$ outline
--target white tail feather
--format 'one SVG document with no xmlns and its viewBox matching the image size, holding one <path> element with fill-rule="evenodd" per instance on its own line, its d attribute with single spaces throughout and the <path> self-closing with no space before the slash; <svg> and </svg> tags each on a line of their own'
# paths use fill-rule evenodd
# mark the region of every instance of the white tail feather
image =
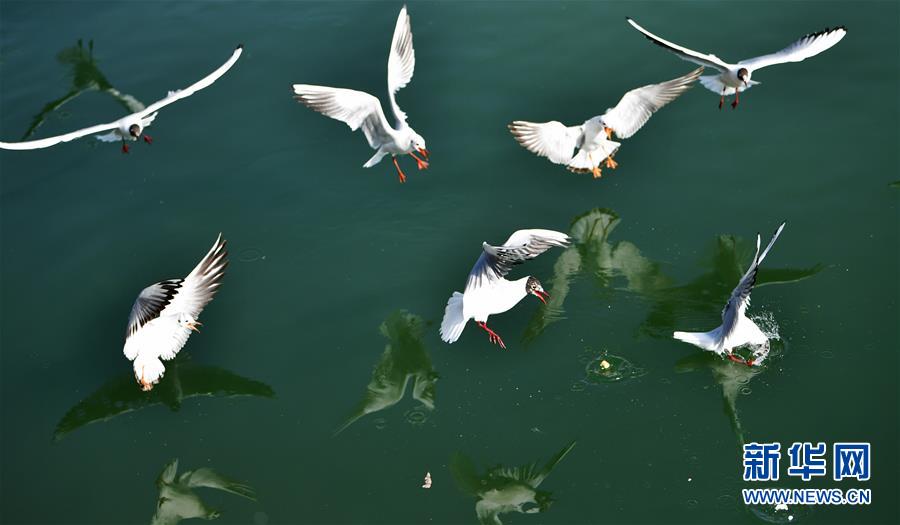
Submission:
<svg viewBox="0 0 900 525">
<path fill-rule="evenodd" d="M 379 150 L 362 166 L 366 168 L 369 168 L 379 163 L 381 160 L 387 153 Z"/>
<path fill-rule="evenodd" d="M 723 352 L 721 337 L 720 338 L 721 327 L 709 332 L 683 332 L 677 331 L 673 333 L 673 338 L 692 344 L 701 348 L 719 353 Z"/>
<path fill-rule="evenodd" d="M 459 339 L 465 327 L 467 320 L 463 314 L 463 294 L 458 292 L 454 292 L 448 301 L 440 328 L 440 332 L 442 340 L 448 343 L 452 343 Z"/>
</svg>

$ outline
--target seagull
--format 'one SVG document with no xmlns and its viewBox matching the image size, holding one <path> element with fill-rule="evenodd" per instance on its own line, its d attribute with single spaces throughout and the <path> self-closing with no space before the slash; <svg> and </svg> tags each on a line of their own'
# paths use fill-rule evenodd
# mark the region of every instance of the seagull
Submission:
<svg viewBox="0 0 900 525">
<path fill-rule="evenodd" d="M 312 109 L 327 116 L 345 123 L 354 131 L 362 128 L 370 147 L 377 152 L 362 167 L 369 168 L 379 163 L 384 156 L 391 155 L 401 183 L 405 182 L 406 178 L 397 161 L 397 155 L 409 154 L 415 159 L 419 170 L 427 169 L 429 156 L 424 139 L 407 124 L 407 116 L 396 103 L 395 94 L 412 80 L 415 63 L 415 53 L 413 48 L 410 18 L 404 5 L 398 16 L 390 49 L 388 64 L 388 89 L 390 102 L 396 125 L 391 126 L 378 99 L 365 92 L 347 89 L 303 84 L 293 84 L 295 99 Z M 418 152 L 422 157 L 417 156 L 414 152 Z"/>
<path fill-rule="evenodd" d="M 750 303 L 750 294 L 756 281 L 759 266 L 770 250 L 786 224 L 783 222 L 778 228 L 764 251 L 760 254 L 761 237 L 757 233 L 757 248 L 753 261 L 732 292 L 722 312 L 722 325 L 708 332 L 674 332 L 672 337 L 713 352 L 720 356 L 725 355 L 733 361 L 746 364 L 751 367 L 754 363 L 753 359 L 745 361 L 732 353 L 733 349 L 748 344 L 758 346 L 766 345 L 769 341 L 767 337 L 752 320 L 745 316 L 745 312 Z"/>
<path fill-rule="evenodd" d="M 628 91 L 614 108 L 610 108 L 602 115 L 593 117 L 579 126 L 566 126 L 557 121 L 538 123 L 515 121 L 507 126 L 519 144 L 533 153 L 546 157 L 555 163 L 565 165 L 569 171 L 580 173 L 592 172 L 595 179 L 601 176 L 600 163 L 606 158 L 606 168 L 615 169 L 619 164 L 612 159 L 621 144 L 610 140 L 614 132 L 619 139 L 627 139 L 643 127 L 654 113 L 686 91 L 704 70 L 700 67 L 688 74 L 666 82 L 648 85 Z"/>
<path fill-rule="evenodd" d="M 186 343 L 191 331 L 199 331 L 197 318 L 207 303 L 211 301 L 221 283 L 221 279 L 228 263 L 227 258 L 226 242 L 220 233 L 212 248 L 187 277 L 159 282 L 142 290 L 132 308 L 125 337 L 124 354 L 133 364 L 135 377 L 145 391 L 150 391 L 163 375 L 165 370 L 161 360 L 173 359 Z"/>
<path fill-rule="evenodd" d="M 68 142 L 83 137 L 96 134 L 97 139 L 106 142 L 122 141 L 122 153 L 129 153 L 129 147 L 126 141 L 136 141 L 143 135 L 143 139 L 147 144 L 152 144 L 152 137 L 143 133 L 145 129 L 154 121 L 160 109 L 179 100 L 183 99 L 212 84 L 222 76 L 231 68 L 241 55 L 243 49 L 243 45 L 238 45 L 231 56 L 223 65 L 201 80 L 182 90 L 170 91 L 166 97 L 140 110 L 111 123 L 96 125 L 62 135 L 37 140 L 12 143 L 0 142 L 0 149 L 19 150 L 28 150 L 46 148 L 64 142 Z M 110 133 L 98 135 L 106 130 Z"/>
<path fill-rule="evenodd" d="M 724 103 L 725 96 L 733 94 L 735 97 L 731 105 L 733 109 L 738 106 L 740 90 L 744 91 L 759 83 L 750 79 L 756 70 L 773 65 L 791 62 L 799 62 L 823 52 L 838 43 L 847 33 L 846 28 L 841 26 L 808 34 L 778 52 L 754 58 L 743 60 L 735 64 L 727 63 L 713 54 L 700 53 L 678 45 L 652 34 L 630 18 L 626 17 L 628 23 L 658 45 L 672 52 L 684 60 L 718 70 L 721 74 L 701 77 L 700 81 L 704 87 L 720 95 L 719 110 Z"/>
<path fill-rule="evenodd" d="M 451 344 L 460 338 L 468 319 L 474 319 L 480 327 L 488 333 L 489 341 L 507 349 L 500 336 L 485 324 L 489 316 L 508 311 L 529 294 L 533 295 L 545 303 L 549 295 L 543 288 L 539 280 L 530 275 L 514 281 L 509 281 L 504 278 L 515 265 L 534 258 L 552 247 L 567 247 L 571 240 L 567 235 L 556 231 L 540 229 L 529 229 L 515 231 L 502 246 L 493 246 L 483 242 L 483 251 L 469 274 L 464 293 L 454 292 L 448 301 L 440 328 L 441 340 Z"/>
</svg>

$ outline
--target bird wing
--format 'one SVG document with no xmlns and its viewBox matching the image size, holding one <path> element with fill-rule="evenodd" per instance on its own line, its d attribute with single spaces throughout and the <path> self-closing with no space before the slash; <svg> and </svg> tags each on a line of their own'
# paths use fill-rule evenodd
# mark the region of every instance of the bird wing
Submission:
<svg viewBox="0 0 900 525">
<path fill-rule="evenodd" d="M 143 326 L 152 320 L 160 316 L 161 312 L 169 305 L 182 286 L 184 279 L 163 281 L 144 288 L 135 301 L 130 314 L 125 336 L 126 340 Z"/>
<path fill-rule="evenodd" d="M 226 242 L 220 233 L 214 244 L 207 254 L 193 270 L 183 281 L 181 286 L 175 293 L 173 298 L 165 307 L 160 315 L 167 315 L 182 312 L 197 318 L 202 310 L 212 299 L 221 283 L 221 280 L 228 263 L 227 257 Z"/>
<path fill-rule="evenodd" d="M 293 85 L 296 99 L 310 108 L 329 117 L 344 122 L 354 131 L 361 127 L 371 148 L 377 149 L 383 144 L 390 141 L 389 126 L 380 103 L 377 98 L 367 93 L 348 89 L 299 84 Z"/>
<path fill-rule="evenodd" d="M 746 67 L 752 70 L 757 70 L 772 65 L 791 62 L 798 62 L 823 52 L 835 45 L 847 34 L 846 27 L 841 26 L 833 29 L 826 28 L 825 30 L 805 35 L 785 48 L 775 53 L 740 61 L 737 65 Z"/>
<path fill-rule="evenodd" d="M 782 223 L 778 228 L 764 251 L 760 254 L 761 237 L 757 234 L 757 244 L 756 253 L 751 264 L 733 291 L 722 312 L 722 339 L 727 340 L 736 327 L 741 316 L 748 306 L 751 292 L 756 282 L 759 267 L 786 224 Z"/>
<path fill-rule="evenodd" d="M 639 25 L 630 18 L 626 17 L 626 19 L 633 27 L 646 36 L 649 40 L 662 47 L 672 52 L 684 60 L 692 62 L 702 66 L 714 68 L 722 72 L 728 71 L 732 66 L 713 54 L 707 54 L 694 51 L 666 40 L 651 33 Z"/>
<path fill-rule="evenodd" d="M 29 141 L 9 143 L 4 142 L 0 142 L 0 149 L 17 150 L 28 150 L 46 148 L 62 142 L 67 142 L 89 135 L 114 129 L 118 126 L 118 122 L 109 123 L 93 126 L 65 134 L 47 138 Z"/>
<path fill-rule="evenodd" d="M 248 485 L 230 479 L 220 474 L 209 468 L 204 467 L 181 474 L 179 481 L 191 488 L 197 488 L 201 487 L 217 489 L 250 499 L 256 502 L 256 494 L 253 488 Z"/>
<path fill-rule="evenodd" d="M 136 114 L 142 117 L 155 112 L 166 106 L 191 95 L 198 91 L 211 85 L 228 71 L 236 62 L 243 52 L 243 45 L 238 45 L 229 59 L 220 67 L 199 81 L 184 89 L 169 92 L 168 96 L 160 100 L 149 105 L 142 111 Z"/>
<path fill-rule="evenodd" d="M 582 126 L 573 126 L 567 127 L 557 121 L 541 123 L 535 123 L 523 121 L 515 121 L 507 126 L 515 139 L 525 148 L 533 153 L 547 158 L 555 163 L 565 165 L 572 159 L 576 148 L 580 147 L 583 137 L 583 131 Z"/>
<path fill-rule="evenodd" d="M 503 246 L 493 246 L 483 242 L 483 252 L 470 272 L 465 289 L 467 293 L 471 289 L 478 288 L 489 282 L 496 281 L 506 276 L 513 266 L 534 258 L 553 247 L 567 247 L 571 240 L 566 234 L 551 230 L 535 229 L 515 231 Z"/>
<path fill-rule="evenodd" d="M 689 89 L 692 83 L 698 79 L 704 68 L 700 67 L 688 74 L 659 84 L 652 84 L 634 89 L 626 93 L 615 107 L 608 109 L 601 119 L 605 125 L 613 129 L 617 137 L 625 139 L 630 137 L 638 131 L 650 118 L 654 113 Z"/>
<path fill-rule="evenodd" d="M 411 29 L 410 18 L 407 12 L 406 5 L 400 11 L 396 24 L 389 53 L 388 68 L 388 89 L 391 106 L 397 122 L 398 127 L 406 122 L 407 116 L 399 107 L 395 98 L 396 93 L 410 82 L 414 73 L 415 59 Z"/>
</svg>

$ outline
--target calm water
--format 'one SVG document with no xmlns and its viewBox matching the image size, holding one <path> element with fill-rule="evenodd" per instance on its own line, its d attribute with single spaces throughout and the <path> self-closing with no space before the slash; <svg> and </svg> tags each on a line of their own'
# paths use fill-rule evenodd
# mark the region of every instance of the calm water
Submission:
<svg viewBox="0 0 900 525">
<path fill-rule="evenodd" d="M 200 502 L 221 512 L 218 523 L 468 523 L 498 519 L 506 523 L 751 523 L 787 521 L 786 514 L 741 504 L 741 442 L 871 441 L 874 461 L 870 482 L 799 481 L 788 477 L 768 486 L 872 488 L 872 506 L 792 509 L 793 523 L 896 523 L 898 519 L 898 190 L 898 27 L 897 2 L 757 3 L 410 3 L 417 58 L 415 78 L 398 99 L 432 152 L 432 169 L 421 173 L 405 158 L 410 181 L 401 187 L 388 161 L 368 171 L 360 167 L 371 155 L 362 136 L 293 102 L 289 84 L 303 82 L 365 89 L 385 100 L 385 63 L 399 3 L 17 2 L 0 1 L 0 138 L 16 141 L 38 121 L 37 138 L 115 119 L 125 110 L 108 88 L 149 103 L 211 71 L 242 41 L 247 51 L 232 71 L 213 87 L 164 111 L 150 130 L 156 141 L 120 155 L 118 146 L 85 139 L 39 152 L 0 152 L 1 424 L 0 518 L 7 523 L 163 523 Z M 845 23 L 850 33 L 837 47 L 801 64 L 764 69 L 736 112 L 716 109 L 717 97 L 698 87 L 662 111 L 619 151 L 620 169 L 594 181 L 526 153 L 504 127 L 513 119 L 578 123 L 612 105 L 626 89 L 679 76 L 694 67 L 649 44 L 623 21 L 626 14 L 672 40 L 734 60 L 776 50 L 808 31 Z M 120 348 L 129 309 L 139 289 L 156 281 L 186 275 L 221 230 L 228 240 L 232 261 L 221 292 L 201 316 L 204 323 L 152 394 L 140 393 Z M 514 276 L 536 275 L 554 296 L 549 308 L 530 299 L 491 322 L 510 347 L 504 353 L 471 325 L 454 346 L 442 344 L 436 332 L 448 295 L 461 288 L 483 240 L 499 244 L 516 228 L 569 230 L 579 243 L 516 269 Z M 773 352 L 763 367 L 752 369 L 717 360 L 669 337 L 672 329 L 709 330 L 747 261 L 756 231 L 768 235 L 782 219 L 789 223 L 765 264 L 750 312 L 773 338 Z M 191 480 L 214 478 L 212 470 L 241 484 L 217 483 L 234 492 L 187 488 Z M 501 498 L 536 512 L 540 515 L 506 512 Z M 41 116 L 42 108 L 63 97 L 66 104 Z M 431 490 L 419 488 L 426 470 L 434 477 Z"/>
</svg>

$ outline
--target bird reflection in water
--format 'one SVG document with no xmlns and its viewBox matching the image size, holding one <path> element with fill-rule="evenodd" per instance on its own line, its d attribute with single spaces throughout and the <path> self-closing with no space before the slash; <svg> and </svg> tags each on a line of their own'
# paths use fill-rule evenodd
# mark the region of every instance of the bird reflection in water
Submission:
<svg viewBox="0 0 900 525">
<path fill-rule="evenodd" d="M 624 290 L 637 293 L 646 293 L 667 287 L 672 283 L 661 273 L 659 265 L 643 256 L 635 245 L 627 241 L 609 242 L 608 237 L 621 220 L 613 210 L 597 208 L 582 214 L 573 219 L 569 235 L 572 239 L 572 245 L 561 254 L 554 265 L 554 277 L 548 282 L 550 297 L 547 307 L 538 310 L 528 325 L 524 338 L 526 342 L 533 341 L 551 324 L 564 318 L 564 302 L 569 293 L 572 281 L 578 276 L 587 276 L 593 280 L 597 288 L 603 291 L 611 289 L 616 278 L 624 279 Z"/>
<path fill-rule="evenodd" d="M 495 466 L 488 469 L 483 475 L 479 475 L 471 459 L 458 451 L 451 460 L 450 469 L 460 489 L 476 498 L 476 513 L 480 523 L 484 525 L 502 525 L 500 515 L 512 512 L 533 514 L 546 511 L 553 502 L 550 492 L 538 490 L 540 485 L 562 460 L 574 447 L 576 442 L 572 441 L 549 460 L 543 467 L 539 467 L 538 462 L 516 467 Z"/>
<path fill-rule="evenodd" d="M 157 480 L 159 495 L 156 512 L 150 525 L 175 525 L 184 519 L 197 518 L 209 520 L 219 517 L 219 512 L 207 506 L 194 490 L 198 488 L 209 488 L 226 492 L 256 501 L 255 491 L 249 486 L 229 479 L 208 468 L 202 468 L 177 474 L 178 466 L 178 459 L 174 459 L 164 467 Z"/>
<path fill-rule="evenodd" d="M 396 310 L 379 326 L 379 331 L 388 341 L 380 360 L 376 365 L 364 396 L 357 408 L 335 432 L 337 435 L 363 416 L 386 409 L 396 404 L 404 397 L 408 383 L 412 380 L 412 397 L 429 411 L 434 409 L 435 401 L 435 384 L 439 376 L 434 369 L 422 338 L 424 322 L 421 318 L 402 310 Z"/>
<path fill-rule="evenodd" d="M 76 45 L 64 49 L 58 53 L 57 60 L 63 65 L 68 67 L 71 84 L 67 93 L 61 97 L 47 103 L 38 114 L 33 117 L 31 124 L 22 137 L 23 141 L 32 136 L 51 114 L 70 101 L 87 92 L 99 92 L 109 95 L 129 113 L 133 113 L 145 110 L 145 105 L 132 96 L 122 93 L 113 87 L 100 70 L 93 56 L 93 40 L 89 41 L 86 48 L 80 38 Z"/>
<path fill-rule="evenodd" d="M 181 353 L 171 361 L 167 373 L 156 387 L 151 392 L 144 392 L 134 387 L 134 374 L 130 371 L 117 376 L 70 409 L 59 422 L 54 432 L 54 439 L 59 440 L 67 434 L 87 424 L 108 420 L 125 413 L 160 404 L 167 406 L 173 411 L 178 411 L 183 400 L 196 396 L 219 397 L 248 396 L 272 398 L 275 394 L 271 387 L 264 383 L 242 377 L 224 369 L 190 363 L 188 354 Z"/>
</svg>

